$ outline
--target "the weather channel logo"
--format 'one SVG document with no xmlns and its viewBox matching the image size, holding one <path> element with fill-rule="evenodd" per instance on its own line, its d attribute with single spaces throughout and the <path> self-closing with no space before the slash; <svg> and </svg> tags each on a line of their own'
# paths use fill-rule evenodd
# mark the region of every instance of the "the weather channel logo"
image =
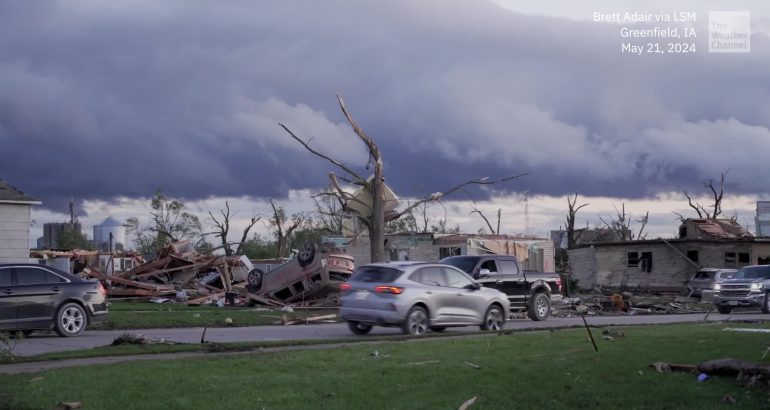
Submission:
<svg viewBox="0 0 770 410">
<path fill-rule="evenodd" d="M 708 24 L 709 30 L 709 53 L 750 53 L 750 11 L 710 11 Z"/>
</svg>

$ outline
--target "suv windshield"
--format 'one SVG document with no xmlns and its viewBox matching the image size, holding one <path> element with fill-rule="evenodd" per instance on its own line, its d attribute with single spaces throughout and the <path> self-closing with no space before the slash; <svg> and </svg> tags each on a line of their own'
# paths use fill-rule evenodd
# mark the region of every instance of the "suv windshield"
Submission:
<svg viewBox="0 0 770 410">
<path fill-rule="evenodd" d="M 365 266 L 357 268 L 349 280 L 350 281 L 367 282 L 390 283 L 397 279 L 403 272 L 403 271 L 397 269 L 378 266 Z"/>
<path fill-rule="evenodd" d="M 440 263 L 450 265 L 458 268 L 465 272 L 470 274 L 478 261 L 478 257 L 449 257 L 441 260 Z"/>
<path fill-rule="evenodd" d="M 770 279 L 770 264 L 765 266 L 757 266 L 743 267 L 739 269 L 737 273 L 736 272 L 732 279 Z"/>
</svg>

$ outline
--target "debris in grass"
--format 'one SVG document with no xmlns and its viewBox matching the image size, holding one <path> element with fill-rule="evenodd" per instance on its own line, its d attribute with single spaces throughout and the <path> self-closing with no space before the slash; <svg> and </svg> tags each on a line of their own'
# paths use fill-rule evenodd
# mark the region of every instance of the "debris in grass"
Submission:
<svg viewBox="0 0 770 410">
<path fill-rule="evenodd" d="M 622 332 L 613 330 L 612 328 L 608 327 L 603 330 L 602 334 L 606 336 L 608 336 L 612 338 L 624 337 L 626 335 Z"/>
<path fill-rule="evenodd" d="M 730 327 L 722 329 L 724 331 L 742 332 L 753 333 L 770 333 L 770 329 L 748 328 L 728 328 Z"/>
<path fill-rule="evenodd" d="M 226 318 L 225 319 L 225 323 L 227 326 L 231 326 L 233 325 L 233 321 L 232 318 L 228 317 Z"/>
<path fill-rule="evenodd" d="M 123 345 L 142 345 L 165 344 L 171 345 L 180 343 L 160 338 L 156 338 L 140 334 L 125 333 L 112 340 L 114 341 L 110 344 L 114 346 Z"/>
<path fill-rule="evenodd" d="M 699 382 L 703 382 L 707 380 L 708 380 L 709 377 L 708 374 L 704 373 L 700 373 L 697 378 L 698 383 Z"/>
<path fill-rule="evenodd" d="M 697 370 L 697 366 L 693 365 L 685 364 L 675 364 L 663 362 L 655 362 L 650 365 L 650 367 L 655 369 L 658 372 L 662 373 L 674 371 L 691 373 L 695 373 Z"/>
<path fill-rule="evenodd" d="M 438 363 L 441 361 L 437 360 L 430 360 L 428 361 L 416 362 L 406 363 L 406 365 L 422 365 L 429 364 Z"/>
<path fill-rule="evenodd" d="M 44 380 L 44 378 L 42 377 L 36 377 L 29 380 L 30 383 Z"/>
<path fill-rule="evenodd" d="M 480 369 L 482 367 L 478 365 L 467 361 L 466 361 L 463 363 L 471 367 L 476 369 Z"/>
<path fill-rule="evenodd" d="M 472 406 L 478 398 L 478 396 L 475 396 L 470 399 L 467 400 L 463 403 L 461 405 L 458 409 L 459 410 L 466 410 Z"/>
<path fill-rule="evenodd" d="M 83 407 L 83 403 L 80 401 L 76 402 L 59 402 L 54 408 L 54 410 L 69 410 L 80 409 Z"/>
<path fill-rule="evenodd" d="M 736 400 L 735 399 L 732 395 L 728 394 L 727 394 L 723 397 L 722 402 L 725 403 L 732 404 L 736 404 Z"/>
<path fill-rule="evenodd" d="M 390 357 L 390 354 L 381 354 L 379 351 L 375 350 L 369 354 L 372 356 L 376 358 L 383 358 Z"/>
</svg>

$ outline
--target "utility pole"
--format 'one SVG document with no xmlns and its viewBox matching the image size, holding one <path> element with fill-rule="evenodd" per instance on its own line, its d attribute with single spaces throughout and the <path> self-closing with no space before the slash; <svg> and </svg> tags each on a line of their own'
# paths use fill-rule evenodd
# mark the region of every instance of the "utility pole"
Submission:
<svg viewBox="0 0 770 410">
<path fill-rule="evenodd" d="M 528 191 L 524 191 L 524 203 L 525 225 L 525 236 L 529 237 L 530 233 L 530 223 L 529 219 L 528 202 Z"/>
</svg>

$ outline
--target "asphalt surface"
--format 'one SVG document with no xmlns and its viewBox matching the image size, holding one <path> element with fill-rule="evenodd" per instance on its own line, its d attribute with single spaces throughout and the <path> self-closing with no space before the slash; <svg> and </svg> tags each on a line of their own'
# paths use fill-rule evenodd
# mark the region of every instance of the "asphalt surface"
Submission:
<svg viewBox="0 0 770 410">
<path fill-rule="evenodd" d="M 118 336 L 125 333 L 139 334 L 184 343 L 200 343 L 203 328 L 175 328 L 167 329 L 112 330 L 108 331 L 90 330 L 77 337 L 65 338 L 52 334 L 35 333 L 26 338 L 14 347 L 13 352 L 18 355 L 26 356 L 52 352 L 87 349 L 108 345 Z M 354 337 L 344 323 L 327 324 L 210 328 L 206 329 L 205 340 L 211 342 L 281 341 L 294 340 L 318 340 Z M 664 324 L 699 322 L 704 320 L 706 314 L 693 314 L 616 316 L 585 316 L 589 326 Z M 514 319 L 506 322 L 505 329 L 546 329 L 584 326 L 580 317 L 564 318 L 552 318 L 538 323 L 527 319 Z M 762 314 L 758 312 L 723 314 L 712 313 L 707 317 L 708 322 L 729 321 L 745 321 L 770 320 L 770 314 Z M 375 327 L 370 335 L 400 335 L 400 330 L 396 328 Z M 478 331 L 478 327 L 449 328 L 445 333 L 450 334 L 461 332 Z M 360 339 L 367 336 L 356 336 Z"/>
</svg>

